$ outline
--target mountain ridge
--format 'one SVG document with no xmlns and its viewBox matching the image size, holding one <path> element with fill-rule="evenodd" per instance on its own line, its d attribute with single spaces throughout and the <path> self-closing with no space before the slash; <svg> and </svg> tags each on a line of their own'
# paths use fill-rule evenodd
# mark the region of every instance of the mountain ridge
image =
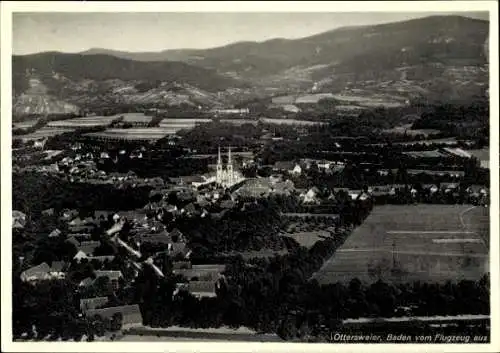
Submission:
<svg viewBox="0 0 500 353">
<path fill-rule="evenodd" d="M 70 104 L 86 104 L 85 94 L 94 95 L 98 92 L 110 103 L 125 101 L 133 103 L 149 91 L 151 95 L 145 101 L 154 103 L 154 96 L 162 102 L 163 97 L 179 97 L 178 91 L 188 92 L 187 102 L 191 104 L 191 92 L 202 89 L 195 95 L 208 97 L 207 104 L 217 103 L 232 105 L 236 101 L 278 94 L 324 92 L 341 92 L 353 88 L 369 89 L 371 93 L 381 91 L 397 94 L 403 89 L 407 98 L 423 94 L 434 99 L 445 100 L 462 96 L 466 99 L 483 93 L 488 84 L 486 43 L 489 37 L 489 21 L 461 16 L 432 16 L 410 20 L 373 25 L 343 27 L 299 39 L 276 38 L 260 42 L 239 42 L 208 49 L 177 49 L 145 53 L 123 52 L 95 48 L 76 54 L 49 52 L 13 57 L 14 92 L 18 94 L 28 90 L 27 70 L 35 69 L 37 77 L 48 88 L 43 91 L 58 98 L 68 99 Z"/>
</svg>

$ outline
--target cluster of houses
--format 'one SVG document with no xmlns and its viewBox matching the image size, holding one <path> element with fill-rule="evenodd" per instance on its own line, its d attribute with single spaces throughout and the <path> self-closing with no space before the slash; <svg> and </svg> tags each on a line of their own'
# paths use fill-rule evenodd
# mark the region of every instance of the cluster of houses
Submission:
<svg viewBox="0 0 500 353">
<path fill-rule="evenodd" d="M 154 219 L 150 219 L 140 210 L 136 211 L 111 213 L 104 211 L 96 211 L 93 217 L 81 218 L 76 210 L 64 210 L 59 217 L 68 223 L 68 231 L 66 235 L 56 228 L 48 237 L 59 237 L 66 236 L 66 242 L 74 244 L 77 250 L 72 262 L 54 261 L 50 265 L 45 262 L 22 271 L 20 277 L 22 281 L 33 283 L 46 280 L 65 279 L 71 266 L 86 261 L 94 263 L 109 264 L 114 260 L 116 255 L 95 256 L 94 252 L 102 243 L 98 240 L 92 240 L 89 232 L 107 219 L 112 218 L 114 224 L 105 232 L 117 245 L 125 248 L 131 254 L 126 263 L 126 267 L 132 269 L 133 275 L 126 275 L 110 266 L 105 266 L 93 271 L 92 275 L 81 280 L 78 284 L 79 292 L 85 295 L 80 302 L 80 309 L 83 315 L 90 318 L 97 317 L 111 319 L 118 315 L 122 318 L 122 325 L 142 325 L 142 316 L 138 304 L 113 306 L 109 299 L 120 287 L 128 285 L 138 275 L 138 271 L 144 266 L 151 266 L 159 277 L 163 277 L 165 269 L 160 270 L 153 259 L 166 256 L 171 259 L 172 266 L 171 271 L 175 278 L 177 283 L 174 296 L 187 292 L 199 298 L 216 296 L 216 292 L 223 279 L 224 265 L 214 265 L 192 264 L 189 259 L 191 252 L 188 247 L 184 235 L 177 228 L 168 232 L 163 224 Z M 141 253 L 141 244 L 147 242 L 165 245 L 165 251 L 157 253 L 145 260 Z M 123 226 L 125 220 L 131 224 L 131 235 L 126 242 L 117 237 Z M 103 279 L 107 286 L 96 296 L 88 293 L 96 293 L 92 288 Z M 13 216 L 16 223 L 20 223 L 27 217 L 20 212 L 14 211 Z M 54 214 L 54 210 L 45 210 L 46 214 Z"/>
<path fill-rule="evenodd" d="M 301 159 L 297 162 L 291 161 L 281 161 L 275 162 L 275 164 L 271 166 L 272 170 L 275 172 L 283 173 L 295 176 L 299 176 L 308 171 L 315 165 L 319 170 L 324 172 L 328 174 L 342 171 L 345 167 L 345 163 L 341 161 L 315 160 L 313 159 Z"/>
</svg>

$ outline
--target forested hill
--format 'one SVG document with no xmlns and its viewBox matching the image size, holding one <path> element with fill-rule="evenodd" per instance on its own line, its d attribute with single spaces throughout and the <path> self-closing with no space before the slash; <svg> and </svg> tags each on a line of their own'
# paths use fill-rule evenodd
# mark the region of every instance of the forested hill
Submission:
<svg viewBox="0 0 500 353">
<path fill-rule="evenodd" d="M 140 61 L 163 60 L 171 60 L 182 61 L 207 68 L 211 68 L 223 73 L 235 73 L 242 77 L 260 77 L 271 74 L 278 74 L 283 71 L 297 66 L 312 68 L 320 75 L 333 70 L 343 72 L 362 72 L 370 70 L 389 70 L 405 66 L 431 62 L 437 62 L 443 65 L 454 65 L 457 61 L 463 64 L 481 64 L 485 62 L 484 44 L 488 36 L 489 22 L 460 16 L 433 16 L 413 20 L 384 24 L 341 28 L 305 38 L 291 40 L 285 39 L 275 39 L 262 42 L 242 42 L 212 49 L 194 50 L 168 50 L 156 53 L 139 53 L 117 52 L 99 49 L 91 49 L 87 53 L 105 53 L 119 57 Z"/>
<path fill-rule="evenodd" d="M 101 81 L 115 79 L 126 81 L 140 80 L 149 81 L 161 81 L 185 83 L 210 91 L 219 90 L 240 85 L 237 81 L 220 75 L 211 70 L 179 62 L 166 61 L 160 62 L 141 62 L 100 54 L 92 55 L 66 54 L 55 52 L 44 53 L 22 56 L 13 56 L 14 91 L 19 91 L 27 87 L 26 76 L 27 71 L 34 71 L 43 78 L 50 77 L 59 74 L 72 81 L 87 80 Z"/>
</svg>

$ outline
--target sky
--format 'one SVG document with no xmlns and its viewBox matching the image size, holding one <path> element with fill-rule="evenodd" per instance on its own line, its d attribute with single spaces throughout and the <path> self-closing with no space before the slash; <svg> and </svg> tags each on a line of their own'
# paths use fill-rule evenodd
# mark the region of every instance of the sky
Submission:
<svg viewBox="0 0 500 353">
<path fill-rule="evenodd" d="M 173 13 L 88 13 L 65 13 L 49 12 L 25 13 L 13 13 L 13 54 L 20 55 L 49 51 L 58 51 L 70 53 L 80 52 L 92 48 L 100 48 L 136 52 L 146 52 L 185 48 L 211 48 L 241 41 L 263 41 L 274 38 L 286 38 L 291 39 L 305 37 L 340 27 L 376 24 L 400 21 L 437 14 L 451 14 L 449 13 L 337 13 L 204 13 L 185 12 Z M 487 19 L 487 13 L 461 13 L 470 17 Z"/>
</svg>

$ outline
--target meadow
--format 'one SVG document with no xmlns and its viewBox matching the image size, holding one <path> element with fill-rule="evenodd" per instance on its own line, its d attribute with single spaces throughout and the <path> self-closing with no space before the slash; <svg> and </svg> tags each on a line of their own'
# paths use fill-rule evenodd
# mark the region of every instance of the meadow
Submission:
<svg viewBox="0 0 500 353">
<path fill-rule="evenodd" d="M 78 128 L 87 127 L 93 127 L 108 126 L 113 122 L 119 119 L 119 116 L 93 116 L 91 117 L 86 117 L 78 118 L 63 120 L 51 121 L 46 124 L 50 127 L 55 127 L 53 128 L 62 127 Z"/>
<path fill-rule="evenodd" d="M 29 134 L 19 135 L 14 135 L 13 138 L 15 140 L 29 141 L 38 140 L 42 139 L 57 136 L 66 133 L 75 131 L 75 129 L 69 128 L 44 127 Z"/>
<path fill-rule="evenodd" d="M 161 139 L 171 134 L 175 134 L 177 130 L 172 128 L 164 127 L 159 127 L 155 128 L 136 128 L 122 129 L 116 128 L 108 129 L 102 132 L 97 132 L 85 134 L 88 136 L 105 139 L 132 140 L 156 140 Z"/>
<path fill-rule="evenodd" d="M 462 279 L 477 280 L 489 270 L 488 240 L 489 236 L 489 209 L 467 205 L 388 205 L 375 207 L 363 224 L 354 230 L 347 240 L 313 277 L 323 284 L 339 282 L 348 282 L 355 277 L 370 283 L 381 279 L 389 282 L 400 283 L 417 281 L 432 282 L 457 281 Z"/>
</svg>

